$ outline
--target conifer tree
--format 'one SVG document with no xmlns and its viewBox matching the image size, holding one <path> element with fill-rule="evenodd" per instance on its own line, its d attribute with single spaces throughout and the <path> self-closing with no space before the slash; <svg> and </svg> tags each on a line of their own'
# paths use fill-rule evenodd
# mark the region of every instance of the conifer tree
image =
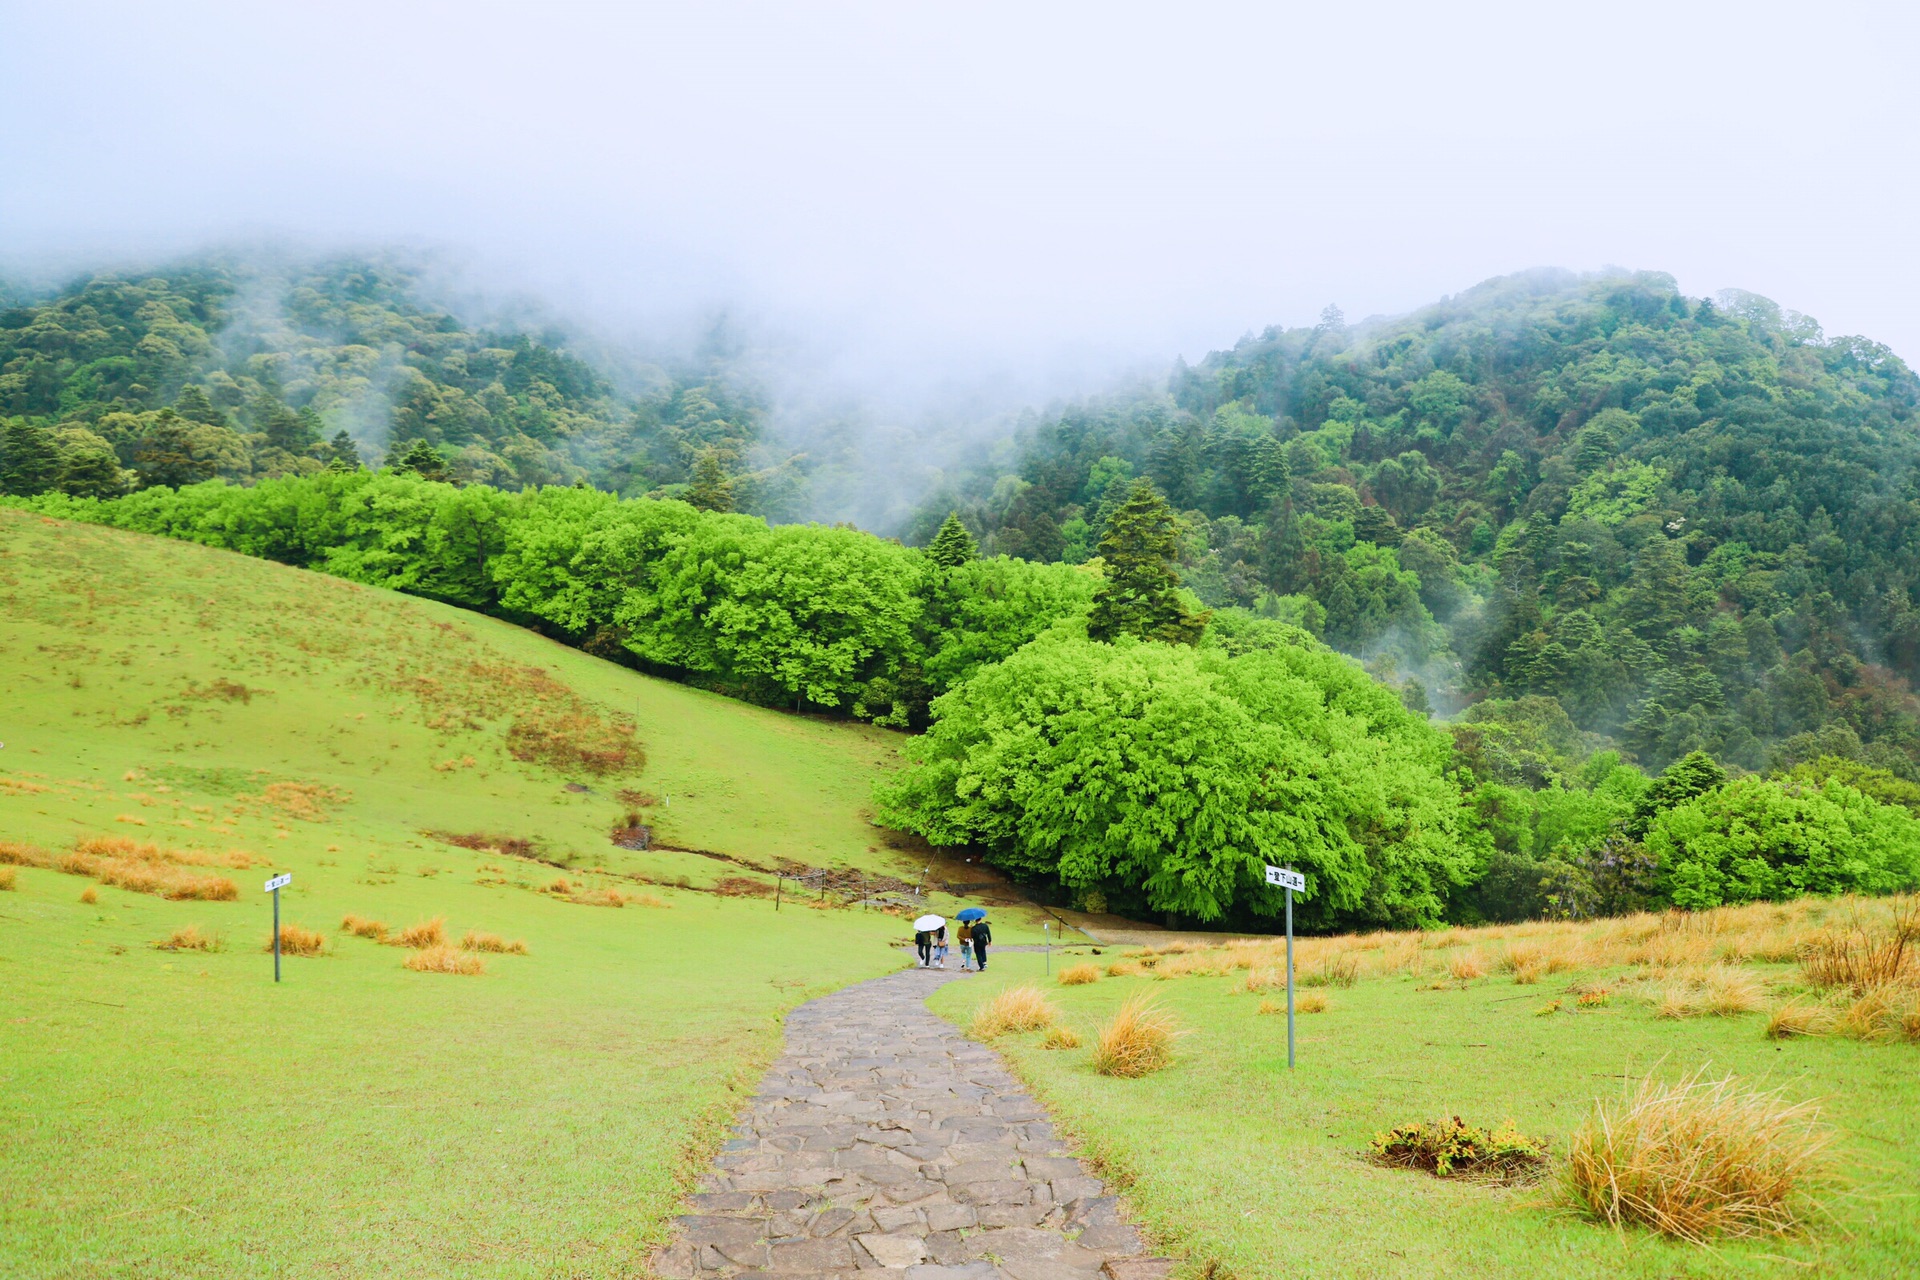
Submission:
<svg viewBox="0 0 1920 1280">
<path fill-rule="evenodd" d="M 976 542 L 956 513 L 950 513 L 927 548 L 926 553 L 929 560 L 943 568 L 954 568 L 978 557 L 978 550 Z"/>
<path fill-rule="evenodd" d="M 414 472 L 424 480 L 450 482 L 452 477 L 446 462 L 436 450 L 424 439 L 416 439 L 402 451 L 398 441 L 390 446 L 386 465 L 397 470 Z"/>
<path fill-rule="evenodd" d="M 1178 593 L 1179 578 L 1174 566 L 1178 551 L 1178 520 L 1171 507 L 1147 479 L 1134 483 L 1125 502 L 1114 512 L 1098 548 L 1106 566 L 1106 580 L 1095 593 L 1087 631 L 1092 639 L 1108 642 L 1123 634 L 1170 643 L 1196 644 L 1212 615 L 1192 612 Z"/>
<path fill-rule="evenodd" d="M 18 496 L 32 496 L 54 488 L 61 471 L 61 458 L 50 432 L 22 421 L 8 423 L 0 439 L 0 493 Z"/>
<path fill-rule="evenodd" d="M 707 450 L 701 454 L 695 466 L 693 478 L 686 495 L 686 501 L 697 509 L 721 513 L 732 512 L 734 504 L 732 482 L 715 450 Z"/>
</svg>

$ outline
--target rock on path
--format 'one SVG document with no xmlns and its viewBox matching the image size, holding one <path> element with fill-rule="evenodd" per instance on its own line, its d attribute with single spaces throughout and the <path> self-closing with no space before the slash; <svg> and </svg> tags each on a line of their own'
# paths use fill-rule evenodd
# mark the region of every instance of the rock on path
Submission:
<svg viewBox="0 0 1920 1280">
<path fill-rule="evenodd" d="M 925 996 L 961 972 L 908 969 L 802 1005 L 786 1020 L 787 1047 L 679 1222 L 676 1241 L 654 1257 L 655 1271 L 671 1280 L 714 1280 L 723 1276 L 834 1277 L 882 1269 L 915 1280 L 1162 1280 L 1173 1264 L 1144 1256 L 1142 1241 L 1100 1181 L 1067 1154 L 1042 1111 L 991 1053 L 924 1008 Z"/>
</svg>

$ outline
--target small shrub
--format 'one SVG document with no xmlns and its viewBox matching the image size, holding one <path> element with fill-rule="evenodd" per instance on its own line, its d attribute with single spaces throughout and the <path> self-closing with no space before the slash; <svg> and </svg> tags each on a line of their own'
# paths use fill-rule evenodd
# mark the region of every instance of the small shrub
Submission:
<svg viewBox="0 0 1920 1280">
<path fill-rule="evenodd" d="M 0 891 L 13 891 L 17 889 L 16 878 L 17 872 L 13 866 L 0 867 Z"/>
<path fill-rule="evenodd" d="M 1309 987 L 1332 986 L 1344 989 L 1352 987 L 1357 979 L 1359 966 L 1357 958 L 1345 953 L 1328 957 L 1315 966 L 1303 967 L 1296 975 L 1297 985 Z M 1284 986 L 1284 970 L 1281 974 L 1281 985 Z"/>
<path fill-rule="evenodd" d="M 1274 1015 L 1283 1014 L 1287 1011 L 1284 1002 L 1277 1001 L 1270 999 L 1263 999 L 1257 1010 L 1259 1015 Z"/>
<path fill-rule="evenodd" d="M 573 887 L 570 881 L 564 877 L 558 877 L 547 885 L 547 892 L 559 895 L 570 895 L 573 891 Z"/>
<path fill-rule="evenodd" d="M 196 924 L 177 928 L 165 939 L 151 944 L 155 949 L 173 951 L 189 950 L 211 952 L 221 950 L 221 945 L 217 935 L 203 932 Z"/>
<path fill-rule="evenodd" d="M 1026 984 L 1003 990 L 990 1000 L 976 1009 L 970 1025 L 970 1034 L 979 1039 L 990 1039 L 1005 1033 L 1039 1030 L 1057 1023 L 1057 1012 L 1037 986 Z"/>
<path fill-rule="evenodd" d="M 1086 963 L 1063 968 L 1056 979 L 1060 985 L 1081 985 L 1090 984 L 1097 981 L 1101 975 L 1100 969 L 1097 965 Z"/>
<path fill-rule="evenodd" d="M 383 922 L 364 918 L 351 913 L 342 918 L 341 929 L 355 936 L 366 938 L 379 942 L 386 942 L 388 935 L 388 928 Z"/>
<path fill-rule="evenodd" d="M 1885 929 L 1871 928 L 1855 919 L 1845 928 L 1814 934 L 1802 944 L 1798 957 L 1807 982 L 1818 989 L 1843 988 L 1859 995 L 1878 988 L 1904 983 L 1920 985 L 1920 895 L 1902 895 L 1891 900 L 1891 918 Z"/>
<path fill-rule="evenodd" d="M 1389 1167 L 1425 1170 L 1440 1178 L 1459 1177 L 1502 1183 L 1527 1182 L 1539 1176 L 1546 1166 L 1548 1145 L 1545 1140 L 1527 1137 L 1509 1120 L 1492 1130 L 1468 1125 L 1456 1115 L 1447 1121 L 1403 1124 L 1373 1137 L 1368 1154 L 1375 1163 Z"/>
<path fill-rule="evenodd" d="M 1609 1004 L 1611 997 L 1611 990 L 1605 987 L 1596 987 L 1577 992 L 1576 1005 L 1582 1009 L 1590 1009 L 1603 1007 Z"/>
<path fill-rule="evenodd" d="M 1485 965 L 1479 953 L 1472 951 L 1464 951 L 1454 956 L 1449 963 L 1448 970 L 1451 977 L 1457 981 L 1466 981 L 1484 977 L 1486 973 Z"/>
<path fill-rule="evenodd" d="M 1578 1209 L 1615 1226 L 1631 1222 L 1691 1242 L 1705 1244 L 1716 1238 L 1794 1233 L 1821 1212 L 1820 1198 L 1827 1185 L 1827 1149 L 1832 1137 L 1811 1105 L 1785 1103 L 1779 1091 L 1753 1092 L 1741 1089 L 1732 1077 L 1706 1081 L 1699 1072 L 1672 1085 L 1647 1080 L 1617 1101 L 1597 1100 L 1588 1119 L 1572 1138 L 1562 1184 L 1563 1196 Z"/>
<path fill-rule="evenodd" d="M 463 951 L 523 955 L 528 954 L 528 949 L 524 941 L 517 940 L 509 941 L 493 933 L 470 930 L 462 937 L 460 946 Z"/>
<path fill-rule="evenodd" d="M 1106 967 L 1106 974 L 1110 977 L 1121 977 L 1138 976 L 1144 972 L 1143 968 L 1138 962 L 1121 960 L 1109 963 Z"/>
<path fill-rule="evenodd" d="M 1047 1031 L 1041 1042 L 1041 1048 L 1049 1050 L 1068 1050 L 1080 1048 L 1081 1043 L 1080 1038 L 1072 1029 L 1064 1026 L 1055 1026 Z"/>
<path fill-rule="evenodd" d="M 326 941 L 324 933 L 291 923 L 282 923 L 279 931 L 281 955 L 304 956 L 317 956 L 323 952 Z M 271 932 L 262 950 L 269 953 L 273 950 L 273 936 Z"/>
<path fill-rule="evenodd" d="M 1098 1036 L 1094 1051 L 1094 1069 L 1101 1074 L 1124 1078 L 1137 1078 L 1162 1069 L 1171 1063 L 1173 1042 L 1179 1035 L 1169 1015 L 1143 991 L 1126 1001 Z"/>
<path fill-rule="evenodd" d="M 391 945 L 420 950 L 445 946 L 444 916 L 412 924 L 390 940 Z"/>
<path fill-rule="evenodd" d="M 1525 962 L 1514 965 L 1511 969 L 1512 981 L 1518 985 L 1532 985 L 1538 983 L 1542 970 L 1542 965 L 1538 962 Z"/>
<path fill-rule="evenodd" d="M 78 900 L 84 904 L 92 905 L 97 903 L 98 899 L 98 895 L 96 889 L 90 886 L 83 890 Z"/>
<path fill-rule="evenodd" d="M 1331 1007 L 1326 996 L 1318 992 L 1306 992 L 1297 994 L 1295 1004 L 1296 1012 L 1300 1014 L 1311 1014 L 1325 1012 Z"/>
<path fill-rule="evenodd" d="M 1559 1012 L 1563 1006 L 1561 1001 L 1556 999 L 1534 1010 L 1535 1016 L 1548 1016 Z"/>
<path fill-rule="evenodd" d="M 481 958 L 444 945 L 434 945 L 414 952 L 404 962 L 407 969 L 422 972 L 475 976 L 485 973 L 485 963 Z"/>
</svg>

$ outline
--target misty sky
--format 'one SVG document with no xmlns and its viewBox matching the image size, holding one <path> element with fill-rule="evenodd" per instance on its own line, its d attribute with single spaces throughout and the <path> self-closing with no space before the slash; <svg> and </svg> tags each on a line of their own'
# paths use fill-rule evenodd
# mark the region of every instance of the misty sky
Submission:
<svg viewBox="0 0 1920 1280">
<path fill-rule="evenodd" d="M 1536 265 L 1665 269 L 1694 294 L 1741 286 L 1920 358 L 1920 257 L 1913 238 L 1918 78 L 1912 6 L 1770 5 L 995 4 L 589 5 L 555 3 L 99 4 L 0 1 L 0 260 L 9 269 L 137 260 L 226 240 L 287 237 L 323 245 L 397 240 L 446 247 L 498 288 L 523 290 L 614 327 L 667 326 L 724 305 L 790 335 L 810 357 L 850 375 L 926 388 L 1006 373 L 1025 391 L 1077 388 L 1119 366 L 1160 369 L 1271 323 L 1307 324 L 1331 301 L 1354 317 L 1407 310 L 1492 275 Z"/>
</svg>

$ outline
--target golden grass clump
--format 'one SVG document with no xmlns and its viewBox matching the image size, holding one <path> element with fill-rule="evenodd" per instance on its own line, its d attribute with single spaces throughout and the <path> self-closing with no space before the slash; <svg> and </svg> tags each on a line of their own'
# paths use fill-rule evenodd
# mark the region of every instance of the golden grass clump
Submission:
<svg viewBox="0 0 1920 1280">
<path fill-rule="evenodd" d="M 503 954 L 528 955 L 528 948 L 524 941 L 516 940 L 509 941 L 493 933 L 470 930 L 462 938 L 460 948 L 465 951 Z"/>
<path fill-rule="evenodd" d="M 1477 951 L 1468 950 L 1457 953 L 1449 960 L 1448 973 L 1457 981 L 1466 981 L 1484 977 L 1486 973 L 1484 961 Z"/>
<path fill-rule="evenodd" d="M 1351 988 L 1358 978 L 1359 964 L 1356 958 L 1347 954 L 1336 954 L 1327 957 L 1310 966 L 1303 966 L 1297 974 L 1297 985 L 1310 987 L 1319 986 L 1334 986 L 1344 989 Z M 1280 981 L 1284 987 L 1284 970 Z"/>
<path fill-rule="evenodd" d="M 1300 1014 L 1309 1014 L 1325 1012 L 1331 1007 L 1326 996 L 1318 992 L 1309 991 L 1297 994 L 1295 1004 L 1296 1012 Z"/>
<path fill-rule="evenodd" d="M 1119 977 L 1138 976 L 1146 971 L 1137 961 L 1122 960 L 1109 963 L 1106 967 L 1106 976 L 1111 977 Z"/>
<path fill-rule="evenodd" d="M 1257 1009 L 1258 1015 L 1271 1015 L 1284 1014 L 1286 1010 L 1284 1002 L 1277 1001 L 1270 999 L 1263 999 Z"/>
<path fill-rule="evenodd" d="M 1059 1014 L 1039 988 L 1029 983 L 1003 990 L 975 1010 L 970 1026 L 970 1034 L 978 1039 L 991 1039 L 1002 1034 L 1032 1031 L 1054 1026 Z"/>
<path fill-rule="evenodd" d="M 186 950 L 212 952 L 220 950 L 222 944 L 217 935 L 202 931 L 198 925 L 188 925 L 174 929 L 168 937 L 150 944 L 155 949 L 174 951 Z"/>
<path fill-rule="evenodd" d="M 1920 1041 L 1920 991 L 1905 986 L 1882 986 L 1861 993 L 1832 1020 L 1831 1029 L 1837 1034 L 1866 1041 L 1903 1040 L 1911 1042 Z"/>
<path fill-rule="evenodd" d="M 98 893 L 94 887 L 90 886 L 82 891 L 79 900 L 84 904 L 92 905 L 98 903 Z"/>
<path fill-rule="evenodd" d="M 302 956 L 316 956 L 322 954 L 326 941 L 325 935 L 319 931 L 306 928 L 297 924 L 283 923 L 279 929 L 280 950 L 283 955 Z M 262 950 L 269 953 L 273 950 L 273 936 L 271 932 Z"/>
<path fill-rule="evenodd" d="M 1809 984 L 1820 989 L 1842 988 L 1858 995 L 1880 988 L 1904 984 L 1920 987 L 1920 895 L 1901 895 L 1889 900 L 1890 917 L 1883 928 L 1864 921 L 1857 903 L 1844 927 L 1819 931 L 1803 939 L 1797 959 Z"/>
<path fill-rule="evenodd" d="M 474 976 L 485 973 L 485 963 L 479 956 L 466 953 L 452 947 L 437 944 L 414 952 L 404 962 L 407 969 L 421 972 Z"/>
<path fill-rule="evenodd" d="M 1068 1050 L 1080 1048 L 1081 1039 L 1072 1029 L 1065 1026 L 1055 1026 L 1050 1028 L 1040 1042 L 1043 1049 L 1052 1050 Z"/>
<path fill-rule="evenodd" d="M 349 913 L 342 917 L 341 929 L 355 936 L 366 938 L 379 942 L 385 942 L 388 938 L 388 928 L 383 922 L 362 917 Z"/>
<path fill-rule="evenodd" d="M 16 869 L 12 866 L 0 866 L 0 891 L 16 891 Z"/>
<path fill-rule="evenodd" d="M 1142 991 L 1125 1002 L 1098 1035 L 1094 1050 L 1094 1068 L 1100 1074 L 1123 1078 L 1138 1078 L 1162 1069 L 1171 1063 L 1173 1045 L 1180 1033 L 1169 1015 Z"/>
<path fill-rule="evenodd" d="M 1816 1036 L 1826 1034 L 1832 1030 L 1833 1020 L 1830 1011 L 1819 1006 L 1792 1001 L 1771 1011 L 1764 1033 L 1766 1038 L 1775 1040 Z"/>
<path fill-rule="evenodd" d="M 34 845 L 12 841 L 0 841 L 0 865 L 47 867 L 51 861 L 45 851 Z"/>
<path fill-rule="evenodd" d="M 79 840 L 73 850 L 59 859 L 56 869 L 136 892 L 177 900 L 232 901 L 239 897 L 235 882 L 221 876 L 196 874 L 182 869 L 182 864 L 204 865 L 218 861 L 213 856 L 197 852 L 168 849 L 149 842 L 138 842 L 122 837 L 93 837 Z"/>
<path fill-rule="evenodd" d="M 407 927 L 389 940 L 391 945 L 420 950 L 444 946 L 446 942 L 444 917 L 435 917 Z"/>
<path fill-rule="evenodd" d="M 1059 984 L 1065 986 L 1090 984 L 1096 982 L 1102 974 L 1099 966 L 1089 963 L 1083 963 L 1063 968 L 1057 978 Z"/>
<path fill-rule="evenodd" d="M 1648 1079 L 1617 1101 L 1597 1100 L 1586 1122 L 1573 1134 L 1562 1177 L 1562 1194 L 1578 1209 L 1616 1226 L 1635 1222 L 1667 1235 L 1703 1245 L 1718 1238 L 1796 1233 L 1822 1212 L 1821 1198 L 1828 1185 L 1827 1150 L 1832 1136 L 1810 1103 L 1788 1104 L 1779 1091 L 1755 1092 L 1742 1089 L 1732 1077 L 1710 1081 L 1698 1073 L 1668 1085 Z"/>
</svg>

